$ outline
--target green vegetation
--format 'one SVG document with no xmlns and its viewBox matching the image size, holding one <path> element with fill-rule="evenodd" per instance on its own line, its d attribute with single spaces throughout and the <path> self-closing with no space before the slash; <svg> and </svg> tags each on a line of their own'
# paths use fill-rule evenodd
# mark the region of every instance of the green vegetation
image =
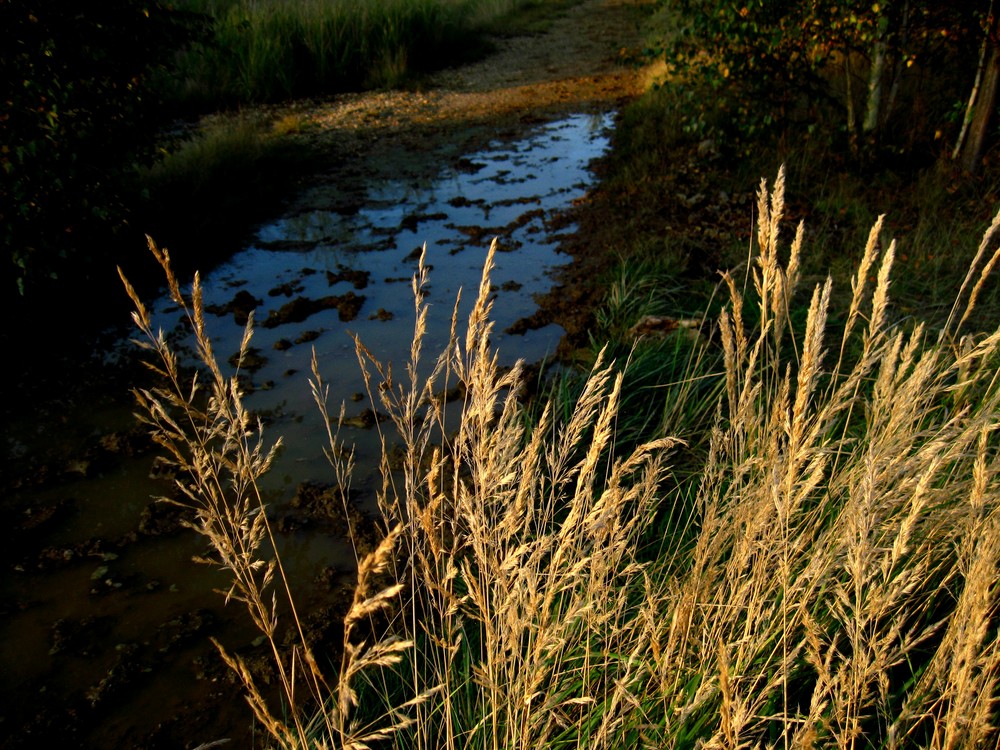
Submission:
<svg viewBox="0 0 1000 750">
<path fill-rule="evenodd" d="M 178 138 L 175 145 L 166 147 L 158 162 L 138 173 L 147 196 L 139 210 L 141 225 L 169 246 L 196 250 L 201 268 L 228 257 L 244 238 L 237 230 L 249 216 L 267 216 L 294 188 L 296 179 L 316 169 L 317 158 L 287 135 L 299 131 L 299 121 L 292 115 L 272 121 L 251 112 L 220 115 L 202 121 L 197 128 Z M 179 270 L 189 273 L 196 269 L 190 253 L 176 259 Z M 183 222 L 176 221 L 177 214 L 186 216 Z"/>
<path fill-rule="evenodd" d="M 1000 220 L 994 146 L 996 19 L 984 5 L 684 1 L 662 5 L 669 30 L 659 46 L 669 77 L 624 114 L 601 188 L 580 219 L 598 250 L 618 256 L 586 341 L 593 367 L 555 380 L 541 404 L 520 404 L 521 370 L 501 371 L 490 348 L 490 258 L 466 332 L 456 330 L 427 378 L 420 377 L 426 267 L 414 279 L 415 329 L 410 363 L 395 374 L 357 341 L 371 401 L 389 415 L 405 460 L 397 471 L 385 456 L 377 548 L 358 562 L 358 582 L 338 654 L 313 651 L 279 560 L 257 484 L 273 453 L 206 338 L 198 280 L 186 297 L 166 256 L 154 247 L 175 302 L 188 312 L 206 376 L 192 383 L 127 282 L 159 383 L 136 393 L 150 430 L 178 466 L 180 497 L 271 652 L 282 698 L 279 706 L 242 659 L 221 647 L 263 728 L 280 747 L 979 747 L 996 745 L 1000 671 L 1000 512 L 998 480 L 1000 301 L 990 275 L 1000 256 Z M 97 15 L 58 15 L 61 4 L 1 5 L 0 32 L 16 51 L 1 63 L 11 113 L 3 146 L 5 233 L 19 286 L 63 271 L 55 258 L 78 254 L 86 222 L 125 216 L 120 187 L 139 166 L 152 199 L 165 205 L 255 181 L 289 156 L 269 124 L 236 117 L 177 146 L 150 167 L 149 83 L 156 77 L 177 106 L 201 107 L 404 82 L 413 72 L 468 52 L 454 41 L 509 10 L 507 2 L 189 2 L 186 13 L 132 3 L 114 19 L 149 33 L 114 57 L 99 19 L 82 42 L 68 29 Z M 327 451 L 347 496 L 351 455 L 331 430 Z M 458 432 L 447 431 L 441 393 L 457 386 L 465 395 Z M 94 161 L 106 127 L 124 133 L 110 170 Z M 753 196 L 747 186 L 780 163 L 791 165 L 788 204 L 784 174 Z M 314 367 L 316 406 L 329 424 L 326 383 Z M 277 628 L 287 617 L 297 635 L 289 645 Z M 105 191 L 107 173 L 125 181 Z"/>
<path fill-rule="evenodd" d="M 265 541 L 270 533 L 254 482 L 267 467 L 266 445 L 242 405 L 237 382 L 222 375 L 202 328 L 198 285 L 187 300 L 162 256 L 175 301 L 188 309 L 209 375 L 207 411 L 132 295 L 165 387 L 138 393 L 152 430 L 187 473 L 185 500 L 274 653 L 284 699 L 279 710 L 238 657 L 225 656 L 244 684 L 257 719 L 281 747 L 740 747 L 978 747 L 995 745 L 1000 679 L 1000 508 L 997 498 L 1000 413 L 998 296 L 990 275 L 1000 256 L 997 167 L 987 138 L 969 152 L 960 132 L 981 116 L 982 100 L 964 98 L 978 63 L 967 42 L 992 27 L 993 17 L 912 2 L 912 15 L 890 15 L 896 7 L 846 4 L 853 13 L 826 25 L 802 13 L 830 13 L 833 6 L 707 1 L 663 5 L 676 33 L 664 43 L 673 77 L 625 110 L 600 189 L 578 217 L 596 247 L 620 260 L 600 284 L 603 296 L 579 348 L 590 351 L 591 369 L 556 378 L 539 404 L 518 403 L 520 370 L 501 372 L 489 347 L 489 261 L 465 335 L 456 331 L 427 379 L 418 377 L 426 269 L 415 278 L 415 341 L 402 379 L 356 343 L 372 401 L 390 416 L 405 459 L 398 472 L 386 468 L 379 502 L 383 542 L 358 565 L 358 583 L 339 654 L 315 653 L 305 639 L 291 591 Z M 289 649 L 276 642 L 274 591 L 285 593 L 300 640 Z M 440 393 L 455 384 L 465 393 L 458 432 L 446 432 Z M 344 490 L 350 485 L 350 455 L 331 430 L 328 451 Z M 780 163 L 792 165 L 788 204 L 784 171 L 753 195 L 747 186 Z M 314 396 L 327 422 L 326 383 L 314 367 Z"/>
<path fill-rule="evenodd" d="M 785 163 L 790 169 L 791 214 L 808 220 L 810 253 L 802 260 L 805 278 L 817 281 L 832 272 L 840 290 L 846 289 L 868 226 L 885 213 L 885 233 L 900 240 L 900 276 L 895 285 L 895 316 L 918 314 L 942 325 L 967 263 L 966 249 L 974 245 L 1000 200 L 997 154 L 998 118 L 994 117 L 978 145 L 969 140 L 973 122 L 997 109 L 989 93 L 988 71 L 997 49 L 988 2 L 947 7 L 937 4 L 732 3 L 727 0 L 680 0 L 662 3 L 650 33 L 650 50 L 666 63 L 651 91 L 625 109 L 594 200 L 578 218 L 596 244 L 617 253 L 624 268 L 646 268 L 654 275 L 670 274 L 688 290 L 665 314 L 690 318 L 715 309 L 711 279 L 718 269 L 745 268 L 753 201 L 746 186 Z M 980 301 L 981 316 L 996 315 L 1000 308 L 995 285 L 989 285 Z M 877 71 L 872 47 L 881 49 L 885 59 Z M 867 107 L 877 108 L 878 116 L 866 117 Z M 845 17 L 830 20 L 838 7 Z"/>
<path fill-rule="evenodd" d="M 946 4 L 921 0 L 882 3 L 853 0 L 809 3 L 719 0 L 678 0 L 664 4 L 672 12 L 673 27 L 664 39 L 666 61 L 676 80 L 697 82 L 694 87 L 683 87 L 689 95 L 709 88 L 714 94 L 708 107 L 705 99 L 692 95 L 684 128 L 692 132 L 721 131 L 743 149 L 792 123 L 824 130 L 823 138 L 835 136 L 852 154 L 870 157 L 880 150 L 911 152 L 944 130 L 951 131 L 967 91 L 982 89 L 967 105 L 965 119 L 971 124 L 979 110 L 993 108 L 989 88 L 997 83 L 981 81 L 989 47 L 996 44 L 996 22 L 990 2 Z M 982 143 L 955 128 L 956 155 L 965 150 L 962 161 L 971 170 L 982 153 Z"/>
<path fill-rule="evenodd" d="M 303 95 L 398 85 L 418 73 L 474 55 L 484 42 L 476 33 L 485 4 L 476 0 L 366 0 L 362 2 L 314 0 L 250 2 L 246 0 L 186 0 L 188 9 L 208 15 L 211 32 L 206 40 L 187 49 L 181 58 L 175 95 L 184 102 L 217 106 L 221 103 L 275 101 Z M 503 7 L 490 7 L 491 14 L 501 12 Z"/>
</svg>

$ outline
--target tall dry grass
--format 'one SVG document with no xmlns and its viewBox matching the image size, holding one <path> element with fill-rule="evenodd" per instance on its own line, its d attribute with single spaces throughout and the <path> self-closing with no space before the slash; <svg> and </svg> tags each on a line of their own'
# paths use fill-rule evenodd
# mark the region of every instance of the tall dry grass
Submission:
<svg viewBox="0 0 1000 750">
<path fill-rule="evenodd" d="M 997 502 L 998 327 L 971 326 L 976 300 L 997 257 L 1000 214 L 987 231 L 947 326 L 937 332 L 893 320 L 889 291 L 895 246 L 882 244 L 881 220 L 872 230 L 858 267 L 843 330 L 829 330 L 830 281 L 812 291 L 804 326 L 794 322 L 804 232 L 801 225 L 787 250 L 780 241 L 784 175 L 771 188 L 761 182 L 756 251 L 744 283 L 724 275 L 730 302 L 718 321 L 725 380 L 693 506 L 680 502 L 665 472 L 674 440 L 666 436 L 618 456 L 614 446 L 622 379 L 598 360 L 569 419 L 557 423 L 550 408 L 530 424 L 518 399 L 521 370 L 502 371 L 489 344 L 491 251 L 464 335 L 454 314 L 450 346 L 427 366 L 423 361 L 425 266 L 414 280 L 415 328 L 410 357 L 401 374 L 356 343 L 371 395 L 392 418 L 396 436 L 383 435 L 382 545 L 359 565 L 359 584 L 346 624 L 340 674 L 325 681 L 306 643 L 287 653 L 274 646 L 290 714 L 277 719 L 238 660 L 228 659 L 246 683 L 254 711 L 282 747 L 705 747 L 995 747 L 1000 652 L 997 577 L 1000 552 L 1000 509 Z M 204 333 L 196 279 L 189 310 L 209 376 L 207 407 L 180 377 L 176 359 L 153 330 L 138 298 L 136 319 L 150 341 L 168 388 L 138 392 L 152 430 L 189 475 L 182 486 L 219 558 L 233 574 L 233 591 L 273 644 L 275 609 L 269 590 L 289 587 L 263 544 L 269 532 L 253 483 L 268 463 L 233 380 L 222 377 Z M 656 509 L 672 515 L 671 531 L 653 564 L 636 561 L 642 533 Z M 349 456 L 331 428 L 327 453 L 349 482 Z M 327 387 L 314 367 L 314 395 L 326 418 Z M 460 406 L 450 406 L 440 394 L 458 383 L 466 395 Z M 388 466 L 391 442 L 403 446 L 403 469 Z M 161 252 L 176 301 L 185 302 Z"/>
<path fill-rule="evenodd" d="M 792 747 L 977 747 L 996 742 L 998 509 L 996 492 L 997 352 L 1000 330 L 962 334 L 981 284 L 960 292 L 951 324 L 933 335 L 918 324 L 908 328 L 890 323 L 889 286 L 896 245 L 881 246 L 881 220 L 873 227 L 855 277 L 844 329 L 828 339 L 829 281 L 813 290 L 803 333 L 794 332 L 790 324 L 804 232 L 800 224 L 783 268 L 778 259 L 784 183 L 782 172 L 770 193 L 762 182 L 752 288 L 744 291 L 726 274 L 731 302 L 718 322 L 725 355 L 726 395 L 715 427 L 698 497 L 694 543 L 662 562 L 646 611 L 653 641 L 648 710 L 659 716 L 658 741 L 671 745 L 703 740 L 710 747 L 761 745 Z M 968 277 L 988 273 L 995 259 L 1000 214 L 987 233 Z M 745 321 L 752 316 L 761 322 L 751 330 Z"/>
</svg>

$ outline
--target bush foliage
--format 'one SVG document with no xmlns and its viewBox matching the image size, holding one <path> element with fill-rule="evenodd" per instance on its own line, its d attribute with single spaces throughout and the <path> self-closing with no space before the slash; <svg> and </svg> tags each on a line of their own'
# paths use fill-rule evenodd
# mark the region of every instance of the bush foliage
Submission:
<svg viewBox="0 0 1000 750">
<path fill-rule="evenodd" d="M 920 0 L 904 3 L 823 0 L 807 3 L 765 0 L 680 0 L 672 5 L 679 21 L 664 48 L 666 60 L 677 80 L 689 83 L 687 130 L 703 136 L 712 130 L 745 145 L 793 122 L 813 128 L 832 123 L 832 134 L 858 152 L 880 143 L 898 150 L 931 140 L 953 125 L 976 76 L 976 54 L 989 23 L 989 3 L 946 4 Z M 711 98 L 696 93 L 706 86 L 715 93 Z"/>
<path fill-rule="evenodd" d="M 161 125 L 152 81 L 154 74 L 169 64 L 176 49 L 194 34 L 193 16 L 178 13 L 162 3 L 110 0 L 82 5 L 64 0 L 1 0 L 0 13 L 0 99 L 3 103 L 0 154 L 0 235 L 12 284 L 5 284 L 4 294 L 12 294 L 14 283 L 22 294 L 38 279 L 63 275 L 95 252 L 81 241 L 98 225 L 103 233 L 127 220 L 125 185 L 136 164 L 152 158 L 154 132 Z"/>
</svg>

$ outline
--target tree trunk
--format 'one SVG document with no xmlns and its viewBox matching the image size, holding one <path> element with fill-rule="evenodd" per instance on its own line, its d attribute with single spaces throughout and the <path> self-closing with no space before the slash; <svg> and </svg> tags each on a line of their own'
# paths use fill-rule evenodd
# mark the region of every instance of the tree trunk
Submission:
<svg viewBox="0 0 1000 750">
<path fill-rule="evenodd" d="M 996 103 L 997 86 L 1000 81 L 1000 54 L 998 54 L 998 18 L 993 11 L 995 3 L 991 0 L 987 20 L 987 27 L 981 50 L 975 78 L 963 121 L 963 124 L 952 153 L 952 159 L 958 162 L 963 170 L 974 174 L 980 162 L 990 119 Z"/>
<path fill-rule="evenodd" d="M 883 110 L 883 123 L 891 115 L 900 86 L 900 82 L 907 65 L 905 54 L 908 47 L 910 24 L 910 0 L 905 0 L 898 32 L 897 53 L 895 57 L 892 82 Z"/>
<path fill-rule="evenodd" d="M 868 88 L 868 98 L 862 128 L 864 135 L 872 135 L 878 128 L 880 123 L 886 65 L 888 53 L 889 19 L 884 15 L 878 20 L 879 28 L 878 38 L 874 41 Z"/>
<path fill-rule="evenodd" d="M 959 154 L 959 163 L 962 169 L 970 173 L 976 173 L 980 163 L 991 117 L 995 108 L 998 83 L 1000 83 L 1000 55 L 994 44 L 990 51 L 980 91 L 977 97 L 968 130 L 968 134 Z"/>
<path fill-rule="evenodd" d="M 856 156 L 858 143 L 857 132 L 857 118 L 854 101 L 853 83 L 853 79 L 850 61 L 851 52 L 848 48 L 844 54 L 844 63 L 846 94 L 846 107 L 848 138 L 852 154 Z"/>
</svg>

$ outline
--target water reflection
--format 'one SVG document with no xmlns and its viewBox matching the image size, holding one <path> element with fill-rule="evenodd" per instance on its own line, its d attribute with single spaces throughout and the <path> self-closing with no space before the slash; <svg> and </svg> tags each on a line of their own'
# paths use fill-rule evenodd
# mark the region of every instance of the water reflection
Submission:
<svg viewBox="0 0 1000 750">
<path fill-rule="evenodd" d="M 336 183 L 318 185 L 300 197 L 293 212 L 259 229 L 255 241 L 203 279 L 209 329 L 222 362 L 238 350 L 246 311 L 254 307 L 256 356 L 246 405 L 267 418 L 269 436 L 283 435 L 286 446 L 264 488 L 276 508 L 287 504 L 299 482 L 333 480 L 322 451 L 324 431 L 306 383 L 313 346 L 336 405 L 344 399 L 350 417 L 374 406 L 366 400 L 349 331 L 357 334 L 379 358 L 402 364 L 409 349 L 413 324 L 412 277 L 424 242 L 431 270 L 428 360 L 444 345 L 458 288 L 467 289 L 466 313 L 477 286 L 489 241 L 499 235 L 501 247 L 493 280 L 497 288 L 495 343 L 504 363 L 541 360 L 555 350 L 562 331 L 556 325 L 515 335 L 504 330 L 537 309 L 532 296 L 549 288 L 547 272 L 561 263 L 556 215 L 584 192 L 591 179 L 587 164 L 606 149 L 611 115 L 577 115 L 539 127 L 520 140 L 496 142 L 441 169 L 434 179 L 388 181 L 370 186 L 365 196 L 346 205 Z M 227 608 L 212 590 L 224 584 L 216 570 L 189 563 L 205 546 L 193 533 L 159 528 L 154 497 L 164 486 L 150 479 L 151 453 L 129 458 L 120 450 L 108 466 L 84 462 L 39 489 L 24 485 L 9 502 L 24 511 L 1 592 L 0 670 L 5 674 L 0 721 L 7 735 L 33 747 L 41 737 L 76 747 L 178 746 L 177 737 L 195 744 L 234 735 L 250 716 L 206 639 L 210 634 L 235 649 L 248 646 L 256 636 L 235 606 Z M 302 588 L 329 598 L 330 584 L 317 581 L 317 571 L 347 569 L 350 551 L 335 540 L 306 527 L 284 533 L 278 541 Z M 97 436 L 119 435 L 134 423 L 124 391 L 104 405 L 89 404 L 77 422 Z M 353 484 L 371 508 L 376 483 L 370 467 L 379 450 L 373 430 L 356 427 L 343 436 L 357 444 L 360 466 Z M 182 347 L 187 340 L 168 298 L 151 305 L 156 322 Z M 68 432 L 57 427 L 38 437 L 53 442 Z M 134 351 L 125 341 L 117 351 Z"/>
<path fill-rule="evenodd" d="M 576 115 L 542 127 L 523 140 L 495 143 L 445 169 L 431 182 L 415 185 L 407 181 L 389 181 L 371 186 L 362 208 L 349 213 L 327 209 L 337 185 L 319 185 L 300 198 L 298 211 L 260 228 L 253 243 L 203 280 L 206 305 L 221 313 L 211 321 L 211 334 L 223 359 L 238 349 L 243 330 L 231 310 L 235 294 L 247 294 L 257 305 L 254 344 L 263 360 L 251 376 L 257 389 L 247 400 L 248 407 L 269 414 L 272 432 L 284 434 L 286 449 L 271 480 L 286 484 L 307 476 L 327 476 L 319 449 L 322 435 L 306 382 L 313 346 L 324 376 L 335 388 L 334 401 L 347 400 L 349 415 L 374 406 L 365 401 L 351 402 L 349 396 L 365 391 L 348 331 L 358 335 L 377 357 L 400 364 L 406 359 L 412 334 L 413 304 L 410 282 L 423 244 L 432 270 L 429 301 L 432 306 L 425 348 L 433 353 L 445 345 L 453 304 L 460 287 L 469 292 L 460 314 L 468 311 L 489 242 L 496 235 L 501 247 L 493 280 L 497 290 L 495 343 L 504 363 L 539 361 L 553 352 L 563 331 L 554 325 L 522 334 L 504 333 L 509 326 L 535 312 L 534 295 L 548 290 L 548 272 L 566 260 L 557 253 L 559 235 L 549 229 L 554 215 L 584 193 L 590 180 L 588 164 L 606 148 L 611 115 Z M 326 309 L 268 327 L 290 303 L 348 296 L 364 299 L 356 312 Z M 169 330 L 176 324 L 168 299 L 154 305 L 156 323 Z M 363 463 L 369 438 L 359 429 L 347 437 L 358 440 Z"/>
</svg>

